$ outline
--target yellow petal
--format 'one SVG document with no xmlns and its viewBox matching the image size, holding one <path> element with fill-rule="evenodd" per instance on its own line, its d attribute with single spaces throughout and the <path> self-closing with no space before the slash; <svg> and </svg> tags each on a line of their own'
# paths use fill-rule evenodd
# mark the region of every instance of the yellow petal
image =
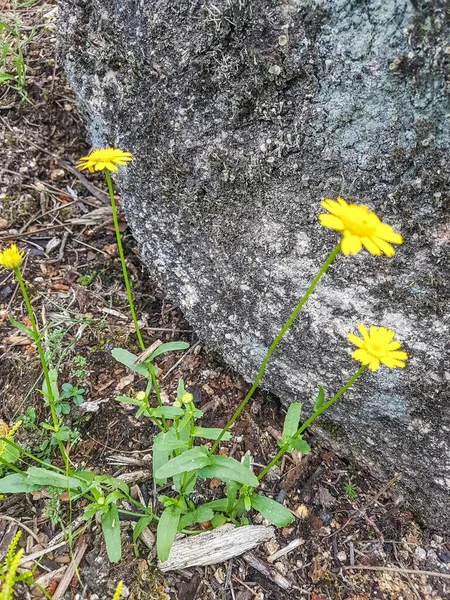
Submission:
<svg viewBox="0 0 450 600">
<path fill-rule="evenodd" d="M 336 201 L 329 199 L 325 199 L 322 203 L 321 201 L 321 206 L 327 210 L 331 213 L 338 216 L 342 213 L 342 208 Z"/>
<path fill-rule="evenodd" d="M 114 172 L 118 171 L 118 167 L 112 162 L 109 162 L 105 164 L 106 169 L 108 169 L 110 171 Z"/>
<path fill-rule="evenodd" d="M 344 225 L 342 221 L 338 217 L 331 214 L 319 214 L 319 220 L 322 226 L 335 230 L 339 231 L 344 229 Z"/>
<path fill-rule="evenodd" d="M 363 348 L 355 350 L 352 354 L 351 357 L 361 362 L 366 365 L 370 363 L 372 359 L 371 355 L 368 354 Z"/>
<path fill-rule="evenodd" d="M 349 234 L 345 235 L 345 233 L 341 243 L 341 247 L 342 251 L 345 255 L 356 254 L 361 250 L 362 245 L 361 241 L 359 237 Z"/>
<path fill-rule="evenodd" d="M 360 348 L 361 348 L 364 342 L 362 339 L 353 334 L 349 333 L 347 336 L 348 339 L 354 344 Z"/>
<path fill-rule="evenodd" d="M 363 324 L 359 324 L 357 328 L 363 337 L 366 342 L 369 338 L 369 334 L 366 328 Z"/>
<path fill-rule="evenodd" d="M 381 255 L 381 251 L 371 239 L 367 237 L 363 237 L 362 239 L 361 237 L 361 241 L 364 246 L 370 254 L 378 256 Z"/>
<path fill-rule="evenodd" d="M 393 231 L 393 229 L 388 225 L 383 223 L 379 223 L 381 224 L 377 228 L 376 235 L 381 238 L 388 242 L 399 244 L 403 244 L 403 239 L 401 235 Z"/>
<path fill-rule="evenodd" d="M 392 351 L 394 352 L 389 352 L 388 355 L 390 358 L 404 360 L 408 359 L 408 355 L 406 352 L 402 351 Z"/>
<path fill-rule="evenodd" d="M 388 351 L 390 352 L 396 350 L 401 346 L 400 342 L 396 341 L 392 342 L 388 345 Z"/>
<path fill-rule="evenodd" d="M 369 369 L 370 370 L 374 372 L 375 371 L 379 368 L 380 364 L 380 360 L 376 358 L 372 358 L 372 359 L 368 367 Z"/>
<path fill-rule="evenodd" d="M 380 238 L 376 236 L 373 236 L 372 239 L 375 244 L 379 247 L 386 256 L 390 257 L 394 256 L 395 252 L 392 246 L 388 243 Z"/>
</svg>

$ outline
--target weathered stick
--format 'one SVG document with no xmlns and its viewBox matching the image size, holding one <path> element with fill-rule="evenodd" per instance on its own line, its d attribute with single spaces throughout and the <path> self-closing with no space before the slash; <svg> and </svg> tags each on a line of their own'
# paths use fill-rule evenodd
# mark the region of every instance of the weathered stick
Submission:
<svg viewBox="0 0 450 600">
<path fill-rule="evenodd" d="M 183 569 L 195 566 L 205 566 L 223 562 L 250 550 L 261 543 L 270 540 L 274 535 L 274 528 L 250 525 L 236 528 L 232 524 L 227 524 L 212 531 L 205 532 L 197 535 L 176 539 L 170 553 L 168 560 L 164 563 L 158 562 L 159 569 L 164 572 L 172 570 Z"/>
</svg>

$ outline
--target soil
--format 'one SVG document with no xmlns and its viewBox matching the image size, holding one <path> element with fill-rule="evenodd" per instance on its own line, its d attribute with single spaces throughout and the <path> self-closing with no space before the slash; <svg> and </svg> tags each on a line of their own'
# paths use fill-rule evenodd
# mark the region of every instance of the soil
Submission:
<svg viewBox="0 0 450 600">
<path fill-rule="evenodd" d="M 33 31 L 32 39 L 24 47 L 26 68 L 26 95 L 23 99 L 11 80 L 0 86 L 0 132 L 3 150 L 0 171 L 0 248 L 13 242 L 26 251 L 23 272 L 38 322 L 46 329 L 46 347 L 61 359 L 60 382 L 77 383 L 75 356 L 85 357 L 84 397 L 94 411 L 73 407 L 64 421 L 79 432 L 79 441 L 71 451 L 72 464 L 112 475 L 137 472 L 147 466 L 155 427 L 136 416 L 133 408 L 118 404 L 114 399 L 120 390 L 128 395 L 144 388 L 144 380 L 132 376 L 110 356 L 115 346 L 138 350 L 129 313 L 105 185 L 101 175 L 83 177 L 74 167 L 78 158 L 90 150 L 72 93 L 58 65 L 55 50 L 56 2 L 37 1 L 17 10 L 24 38 Z M 290 526 L 276 531 L 276 539 L 253 550 L 251 555 L 267 568 L 270 555 L 298 539 L 296 547 L 275 561 L 271 577 L 257 571 L 241 556 L 223 564 L 162 574 L 155 565 L 154 553 L 139 542 L 139 557 L 133 554 L 130 521 L 122 522 L 123 559 L 118 566 L 108 564 L 99 524 L 93 520 L 75 541 L 74 553 L 85 543 L 78 577 L 74 576 L 63 598 L 111 599 L 118 579 L 125 582 L 124 596 L 133 599 L 301 599 L 315 600 L 412 599 L 450 599 L 450 541 L 448 535 L 428 530 L 416 520 L 403 499 L 398 477 L 381 483 L 308 437 L 313 452 L 306 456 L 286 457 L 264 482 L 264 493 L 289 507 L 296 519 Z M 192 346 L 184 353 L 166 355 L 158 362 L 163 399 L 172 401 L 180 376 L 204 413 L 203 426 L 222 427 L 244 397 L 249 385 L 203 346 L 180 313 L 165 295 L 164 289 L 143 271 L 131 234 L 122 216 L 121 229 L 136 307 L 148 347 L 155 341 L 185 340 Z M 34 345 L 9 324 L 8 316 L 26 323 L 26 311 L 11 272 L 0 271 L 0 418 L 12 425 L 29 407 L 34 408 L 36 425 L 49 417 L 42 400 L 39 362 Z M 71 509 L 62 497 L 57 506 L 43 493 L 6 497 L 0 505 L 0 558 L 19 525 L 26 526 L 22 540 L 26 556 L 42 548 L 82 512 L 81 503 Z M 233 428 L 233 442 L 221 445 L 238 460 L 249 451 L 257 472 L 277 452 L 276 438 L 282 428 L 283 414 L 277 399 L 259 390 Z M 34 572 L 35 579 L 49 573 L 45 586 L 51 595 L 71 559 L 66 545 L 45 555 Z M 31 424 L 20 429 L 15 440 L 35 450 L 44 441 L 37 427 Z M 223 489 L 214 480 L 197 494 L 217 498 Z M 151 499 L 154 493 L 151 475 L 139 483 L 139 493 Z M 1 20 L 11 23 L 13 6 L 4 1 Z M 287 591 L 277 584 L 273 572 L 283 575 L 291 587 Z M 50 520 L 52 510 L 57 512 L 60 522 Z M 258 515 L 249 514 L 250 522 L 259 523 Z M 17 597 L 31 597 L 24 588 Z"/>
</svg>

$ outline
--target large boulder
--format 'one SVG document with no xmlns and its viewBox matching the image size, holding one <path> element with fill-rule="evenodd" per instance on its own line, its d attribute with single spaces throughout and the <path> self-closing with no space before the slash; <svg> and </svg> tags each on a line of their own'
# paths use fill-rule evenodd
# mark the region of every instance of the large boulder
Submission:
<svg viewBox="0 0 450 600">
<path fill-rule="evenodd" d="M 339 237 L 319 226 L 320 198 L 341 196 L 369 205 L 406 240 L 391 260 L 362 253 L 354 257 L 339 256 L 272 359 L 261 384 L 285 401 L 303 401 L 305 415 L 310 411 L 318 382 L 333 393 L 357 370 L 346 335 L 360 322 L 391 327 L 410 355 L 406 369 L 367 372 L 321 422 L 319 432 L 340 448 L 387 475 L 399 471 L 419 513 L 431 525 L 441 529 L 450 524 L 450 400 L 447 386 L 450 374 L 444 351 L 448 340 L 449 160 L 450 139 L 449 124 L 450 47 L 447 2 L 335 0 L 203 0 L 60 0 L 60 55 L 83 112 L 94 147 L 110 145 L 134 152 L 135 162 L 121 172 L 118 180 L 128 221 L 139 244 L 143 262 L 162 277 L 169 295 L 178 302 L 201 338 L 247 378 L 253 378 L 270 343 Z"/>
</svg>

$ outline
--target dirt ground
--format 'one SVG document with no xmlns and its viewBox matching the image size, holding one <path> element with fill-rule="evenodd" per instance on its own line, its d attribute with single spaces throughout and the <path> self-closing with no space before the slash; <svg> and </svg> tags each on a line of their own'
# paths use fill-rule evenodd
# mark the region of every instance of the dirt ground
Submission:
<svg viewBox="0 0 450 600">
<path fill-rule="evenodd" d="M 144 382 L 111 359 L 111 351 L 116 345 L 138 351 L 122 279 L 109 204 L 102 176 L 83 176 L 74 167 L 76 160 L 90 150 L 71 92 L 58 65 L 55 49 L 57 2 L 36 1 L 16 10 L 23 40 L 32 33 L 32 39 L 22 47 L 26 66 L 25 97 L 21 96 L 11 79 L 0 84 L 0 249 L 15 241 L 25 251 L 24 274 L 38 321 L 47 327 L 46 345 L 58 356 L 63 356 L 61 381 L 74 382 L 74 357 L 86 358 L 83 386 L 88 407 L 81 405 L 65 417 L 68 424 L 79 431 L 79 439 L 70 456 L 74 465 L 114 475 L 130 473 L 144 499 L 154 495 L 149 464 L 154 426 L 134 417 L 135 412 L 113 401 L 117 393 L 143 390 Z M 312 453 L 300 460 L 287 457 L 264 483 L 264 493 L 288 506 L 296 520 L 288 527 L 277 531 L 274 540 L 223 564 L 162 574 L 155 566 L 154 552 L 139 541 L 140 556 L 133 555 L 130 521 L 122 522 L 123 558 L 119 565 L 109 566 L 98 522 L 91 522 L 76 539 L 73 552 L 80 559 L 78 579 L 74 574 L 62 598 L 109 600 L 119 579 L 125 582 L 124 596 L 133 599 L 169 599 L 190 600 L 229 599 L 382 600 L 450 599 L 450 536 L 428 530 L 417 521 L 408 509 L 396 476 L 391 481 L 377 481 L 354 465 L 347 463 L 309 436 Z M 142 323 L 146 342 L 184 340 L 192 344 L 187 352 L 169 355 L 158 363 L 163 399 L 172 399 L 181 376 L 204 414 L 202 426 L 224 426 L 249 386 L 217 357 L 206 350 L 157 281 L 152 281 L 142 269 L 132 236 L 122 216 L 121 227 L 137 312 Z M 49 418 L 38 391 L 42 382 L 35 346 L 8 323 L 8 314 L 21 322 L 27 313 L 10 272 L 0 271 L 0 417 L 9 424 L 34 411 L 36 424 Z M 56 507 L 44 493 L 6 497 L 0 504 L 0 559 L 19 525 L 26 528 L 21 540 L 27 556 L 43 550 L 62 530 L 51 514 L 55 509 L 66 526 L 82 514 L 82 506 L 73 505 L 73 514 L 62 497 Z M 256 465 L 265 465 L 276 452 L 276 437 L 282 427 L 283 415 L 277 398 L 259 391 L 234 427 L 228 453 L 239 459 L 249 450 Z M 52 595 L 72 560 L 66 545 L 45 553 L 34 574 Z M 45 451 L 38 428 L 31 423 L 22 427 L 16 439 L 36 452 Z M 0 0 L 1 22 L 13 23 L 13 4 Z M 222 490 L 213 480 L 208 488 L 199 491 L 204 496 L 216 497 Z M 17 597 L 31 598 L 30 591 L 22 589 Z M 260 523 L 256 515 L 249 516 L 251 522 Z M 275 559 L 271 555 L 290 546 Z M 33 597 L 43 597 L 33 588 Z M 7 29 L 1 32 L 4 45 Z"/>
</svg>

